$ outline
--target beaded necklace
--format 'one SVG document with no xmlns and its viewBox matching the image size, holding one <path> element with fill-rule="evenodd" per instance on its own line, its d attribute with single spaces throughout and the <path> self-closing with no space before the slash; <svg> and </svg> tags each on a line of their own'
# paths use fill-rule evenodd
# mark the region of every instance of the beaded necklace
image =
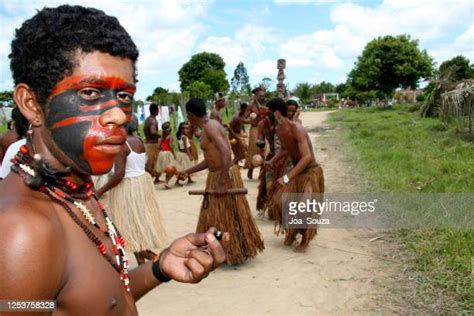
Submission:
<svg viewBox="0 0 474 316">
<path fill-rule="evenodd" d="M 29 187 L 45 194 L 54 202 L 60 205 L 68 214 L 71 218 L 83 231 L 90 240 L 94 243 L 101 254 L 112 266 L 119 274 L 122 281 L 127 292 L 130 292 L 129 279 L 128 273 L 129 269 L 129 262 L 125 252 L 125 242 L 110 218 L 104 206 L 98 199 L 93 190 L 93 184 L 90 182 L 80 186 L 73 182 L 64 178 L 65 174 L 56 173 L 49 171 L 42 161 L 40 156 L 35 153 L 34 160 L 29 154 L 29 150 L 24 144 L 12 160 L 13 164 L 11 170 L 21 176 Z M 113 247 L 113 257 L 107 253 L 107 249 L 105 245 L 94 233 L 72 210 L 66 202 L 66 201 L 72 204 L 83 214 L 84 218 L 100 232 L 111 239 Z M 91 212 L 82 202 L 74 199 L 81 199 L 93 197 L 100 209 L 105 221 L 105 228 L 100 226 Z"/>
</svg>

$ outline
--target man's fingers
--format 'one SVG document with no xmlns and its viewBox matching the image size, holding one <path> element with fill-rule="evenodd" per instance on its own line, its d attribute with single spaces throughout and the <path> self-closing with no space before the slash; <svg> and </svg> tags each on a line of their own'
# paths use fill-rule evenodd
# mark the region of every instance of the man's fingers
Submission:
<svg viewBox="0 0 474 316">
<path fill-rule="evenodd" d="M 192 283 L 197 283 L 201 281 L 205 276 L 206 271 L 204 267 L 195 259 L 194 258 L 190 258 L 186 260 L 185 259 L 184 263 L 189 270 L 186 274 L 185 278 L 187 282 Z"/>
<path fill-rule="evenodd" d="M 226 257 L 226 252 L 224 248 L 223 244 L 217 240 L 214 234 L 206 233 L 206 241 L 209 247 L 210 252 L 214 260 L 213 264 L 215 268 L 216 267 L 223 263 L 225 261 Z M 225 243 L 226 238 L 228 243 L 229 236 L 229 233 L 224 233 L 222 243 Z"/>
<path fill-rule="evenodd" d="M 193 250 L 188 253 L 188 258 L 192 258 L 199 262 L 203 267 L 205 270 L 205 277 L 209 274 L 213 267 L 213 262 L 214 260 L 212 256 L 207 253 L 200 250 Z"/>
<path fill-rule="evenodd" d="M 205 238 L 207 233 L 190 233 L 185 236 L 185 237 L 189 242 L 198 247 L 205 246 L 206 244 L 206 238 Z"/>
<path fill-rule="evenodd" d="M 190 233 L 185 236 L 186 239 L 191 243 L 198 247 L 204 246 L 207 244 L 206 239 L 206 234 L 214 234 L 217 230 L 218 229 L 214 227 L 210 227 L 206 233 Z"/>
</svg>

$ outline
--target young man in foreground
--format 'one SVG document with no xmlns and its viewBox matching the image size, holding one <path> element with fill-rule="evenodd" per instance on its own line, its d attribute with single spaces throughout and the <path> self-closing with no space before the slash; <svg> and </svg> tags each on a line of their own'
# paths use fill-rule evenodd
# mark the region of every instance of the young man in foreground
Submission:
<svg viewBox="0 0 474 316">
<path fill-rule="evenodd" d="M 0 300 L 56 300 L 58 304 L 55 312 L 67 315 L 78 314 L 103 315 L 137 315 L 135 302 L 156 286 L 171 279 L 182 282 L 197 283 L 225 260 L 225 247 L 229 237 L 224 233 L 222 245 L 214 236 L 215 228 L 203 234 L 190 234 L 176 240 L 154 260 L 129 271 L 125 242 L 94 194 L 90 175 L 103 174 L 110 170 L 117 155 L 123 148 L 126 138 L 125 129 L 121 126 L 130 119 L 135 88 L 135 64 L 138 57 L 137 48 L 130 37 L 117 20 L 96 9 L 65 5 L 57 8 L 44 8 L 17 30 L 10 55 L 12 72 L 15 84 L 14 99 L 21 112 L 31 124 L 27 144 L 18 152 L 11 172 L 0 185 L 0 269 L 2 273 Z"/>
</svg>

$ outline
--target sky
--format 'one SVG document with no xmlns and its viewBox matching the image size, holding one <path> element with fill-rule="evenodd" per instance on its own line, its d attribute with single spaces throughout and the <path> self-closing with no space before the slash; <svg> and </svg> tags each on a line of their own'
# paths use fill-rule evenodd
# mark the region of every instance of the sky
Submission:
<svg viewBox="0 0 474 316">
<path fill-rule="evenodd" d="M 119 19 L 139 48 L 137 99 L 145 100 L 158 86 L 179 92 L 179 80 L 178 71 L 193 55 L 204 51 L 217 53 L 225 60 L 227 77 L 229 82 L 239 61 L 243 62 L 248 72 L 252 86 L 256 85 L 265 77 L 271 78 L 275 87 L 277 71 L 277 59 L 286 58 L 286 82 L 292 90 L 296 84 L 303 82 L 314 84 L 324 81 L 336 84 L 344 82 L 367 43 L 378 36 L 406 34 L 419 41 L 420 49 L 426 49 L 438 64 L 458 55 L 463 55 L 474 62 L 474 0 L 397 0 L 371 1 L 305 0 L 197 0 L 193 1 L 153 0 L 81 0 L 68 2 L 53 0 L 2 0 L 0 4 L 0 91 L 13 89 L 8 56 L 15 29 L 20 27 L 24 20 L 34 15 L 37 9 L 65 4 L 76 4 L 98 8 Z"/>
</svg>

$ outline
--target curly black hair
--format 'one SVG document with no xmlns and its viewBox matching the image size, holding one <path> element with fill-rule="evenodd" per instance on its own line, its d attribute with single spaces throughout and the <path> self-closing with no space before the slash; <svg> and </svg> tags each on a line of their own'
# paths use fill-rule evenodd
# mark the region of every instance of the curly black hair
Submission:
<svg viewBox="0 0 474 316">
<path fill-rule="evenodd" d="M 25 83 L 34 91 L 40 104 L 44 105 L 54 86 L 65 77 L 71 74 L 77 63 L 74 57 L 77 52 L 89 53 L 97 51 L 124 58 L 128 58 L 132 60 L 135 66 L 139 53 L 137 48 L 130 36 L 115 17 L 108 16 L 102 11 L 96 9 L 79 6 L 62 5 L 56 8 L 44 8 L 30 19 L 25 21 L 20 28 L 16 30 L 15 37 L 11 43 L 10 66 L 15 84 Z"/>
</svg>

